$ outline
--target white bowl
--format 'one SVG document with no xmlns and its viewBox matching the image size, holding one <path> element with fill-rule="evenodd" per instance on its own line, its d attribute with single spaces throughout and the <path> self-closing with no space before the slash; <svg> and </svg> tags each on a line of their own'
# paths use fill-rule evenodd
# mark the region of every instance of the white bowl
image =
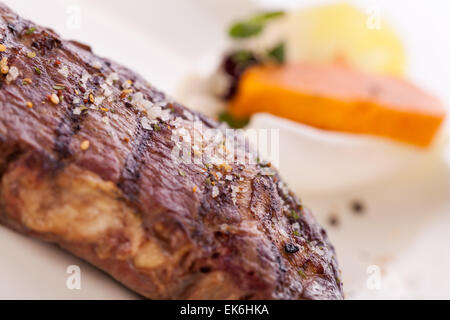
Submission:
<svg viewBox="0 0 450 320">
<path fill-rule="evenodd" d="M 266 154 L 269 159 L 278 164 L 282 176 L 294 190 L 300 194 L 336 191 L 369 183 L 409 166 L 430 155 L 430 150 L 426 150 L 378 137 L 366 135 L 327 131 L 319 129 L 265 113 L 259 113 L 252 116 L 248 129 L 279 129 L 279 153 L 274 155 Z"/>
</svg>

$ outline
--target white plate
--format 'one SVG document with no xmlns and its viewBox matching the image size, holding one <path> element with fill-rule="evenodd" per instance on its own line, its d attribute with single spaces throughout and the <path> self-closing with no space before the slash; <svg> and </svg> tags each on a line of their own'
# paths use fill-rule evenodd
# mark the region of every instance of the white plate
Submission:
<svg viewBox="0 0 450 320">
<path fill-rule="evenodd" d="M 372 183 L 410 167 L 442 150 L 442 138 L 435 142 L 432 148 L 425 150 L 395 142 L 388 139 L 366 135 L 327 131 L 264 113 L 257 113 L 252 116 L 248 128 L 252 130 L 277 130 L 279 137 L 278 147 L 271 149 L 266 153 L 266 157 L 276 164 L 281 174 L 285 177 L 287 183 L 299 194 L 321 194 L 351 189 L 365 184 Z"/>
<path fill-rule="evenodd" d="M 330 213 L 339 216 L 340 226 L 327 228 L 337 250 L 347 297 L 352 298 L 449 298 L 450 277 L 446 277 L 446 271 L 450 269 L 450 258 L 446 246 L 450 241 L 450 171 L 447 163 L 439 158 L 431 158 L 407 172 L 393 176 L 376 184 L 339 193 L 308 196 L 303 199 L 315 212 L 319 220 L 326 226 Z M 143 1 L 129 0 L 125 3 L 121 0 L 100 1 L 42 0 L 37 4 L 26 0 L 6 0 L 5 2 L 21 14 L 41 24 L 50 26 L 66 37 L 89 43 L 98 54 L 110 57 L 142 73 L 148 80 L 171 93 L 183 76 L 194 70 L 202 69 L 219 54 L 225 42 L 224 29 L 228 21 L 255 8 L 250 2 L 239 0 L 230 1 L 188 0 Z M 45 299 L 129 299 L 137 296 L 101 272 L 53 246 L 32 240 L 0 228 L 0 298 Z M 415 79 L 422 79 L 426 87 L 436 89 L 443 99 L 449 97 L 443 77 L 450 68 L 441 57 L 450 57 L 448 47 L 437 46 L 426 33 L 449 25 L 444 10 L 411 1 L 408 5 L 409 15 L 402 20 L 415 36 L 427 50 L 413 50 L 414 66 L 412 73 Z M 68 290 L 66 268 L 71 265 L 78 265 L 81 269 L 82 290 Z M 414 17 L 431 16 L 431 12 L 440 14 L 441 21 L 436 17 L 427 27 L 422 24 L 406 24 Z M 348 208 L 352 199 L 361 199 L 367 208 L 361 216 L 353 214 Z M 77 9 L 81 9 L 80 29 L 77 27 Z M 377 270 L 381 270 L 380 289 L 377 285 Z M 281 1 L 263 1 L 279 5 Z M 399 9 L 391 15 L 401 16 Z M 411 40 L 412 48 L 420 48 Z"/>
</svg>

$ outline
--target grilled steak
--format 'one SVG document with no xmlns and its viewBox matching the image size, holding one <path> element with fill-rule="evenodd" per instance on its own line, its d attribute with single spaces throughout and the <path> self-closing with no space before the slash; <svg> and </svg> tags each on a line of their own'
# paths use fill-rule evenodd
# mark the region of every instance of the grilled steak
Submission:
<svg viewBox="0 0 450 320">
<path fill-rule="evenodd" d="M 54 243 L 100 268 L 131 289 L 148 298 L 161 299 L 341 299 L 343 294 L 334 252 L 323 228 L 318 225 L 311 214 L 284 184 L 270 164 L 259 161 L 243 139 L 236 135 L 228 138 L 219 124 L 176 103 L 147 83 L 142 77 L 122 66 L 93 54 L 88 46 L 72 41 L 65 41 L 52 31 L 21 18 L 4 6 L 0 5 L 0 222 L 23 234 Z M 238 152 L 232 153 L 227 146 L 229 141 Z M 183 153 L 186 147 L 193 152 Z M 214 132 L 208 139 L 207 132 Z"/>
</svg>

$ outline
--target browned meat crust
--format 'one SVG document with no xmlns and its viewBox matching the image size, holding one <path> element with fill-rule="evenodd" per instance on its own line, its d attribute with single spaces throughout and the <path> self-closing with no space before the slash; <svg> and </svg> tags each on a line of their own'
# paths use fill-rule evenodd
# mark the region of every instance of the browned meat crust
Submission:
<svg viewBox="0 0 450 320">
<path fill-rule="evenodd" d="M 218 124 L 173 102 L 135 73 L 109 60 L 95 56 L 87 46 L 74 42 L 62 40 L 53 32 L 21 18 L 0 4 L 0 72 L 0 219 L 3 224 L 24 234 L 55 243 L 100 268 L 131 289 L 151 299 L 339 299 L 343 297 L 335 255 L 324 230 L 315 221 L 311 214 L 287 188 L 269 164 L 249 163 L 255 157 L 245 149 L 245 165 L 234 160 L 219 162 L 203 151 L 209 145 L 228 152 L 222 142 L 206 143 L 194 150 L 201 153 L 201 161 L 189 164 L 178 160 L 171 153 L 175 146 L 190 144 L 173 133 L 185 131 L 193 133 L 195 125 L 202 125 L 201 135 Z M 240 138 L 232 138 L 241 151 L 244 147 Z"/>
</svg>

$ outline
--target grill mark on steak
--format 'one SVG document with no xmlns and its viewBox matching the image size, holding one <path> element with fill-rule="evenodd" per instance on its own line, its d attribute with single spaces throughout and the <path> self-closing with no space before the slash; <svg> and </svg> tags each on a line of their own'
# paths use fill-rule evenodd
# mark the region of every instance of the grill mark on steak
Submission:
<svg viewBox="0 0 450 320">
<path fill-rule="evenodd" d="M 72 137 L 76 134 L 81 130 L 81 125 L 83 121 L 87 116 L 87 114 L 75 115 L 73 113 L 73 109 L 69 108 L 64 114 L 61 119 L 55 131 L 54 146 L 54 150 L 60 160 L 66 159 L 71 157 L 73 153 L 70 148 Z"/>
<path fill-rule="evenodd" d="M 282 259 L 282 254 L 279 252 L 283 250 L 274 238 L 273 235 L 273 231 L 272 222 L 274 217 L 275 220 L 282 219 L 282 210 L 277 196 L 278 194 L 278 187 L 269 183 L 266 177 L 256 176 L 252 182 L 252 189 L 251 208 L 255 215 L 262 210 L 257 210 L 255 202 L 259 202 L 259 204 L 263 204 L 266 208 L 265 212 L 269 213 L 269 215 L 261 216 L 260 217 L 264 222 L 262 225 L 265 230 L 266 236 L 270 243 L 271 252 L 277 266 L 276 271 L 277 281 L 277 285 L 286 284 L 287 271 L 288 271 Z"/>
<path fill-rule="evenodd" d="M 137 119 L 138 124 L 133 139 L 133 147 L 131 152 L 127 156 L 117 185 L 123 192 L 129 201 L 135 201 L 138 199 L 140 191 L 140 171 L 146 160 L 143 156 L 145 153 L 153 133 L 153 131 L 145 130 Z"/>
</svg>

